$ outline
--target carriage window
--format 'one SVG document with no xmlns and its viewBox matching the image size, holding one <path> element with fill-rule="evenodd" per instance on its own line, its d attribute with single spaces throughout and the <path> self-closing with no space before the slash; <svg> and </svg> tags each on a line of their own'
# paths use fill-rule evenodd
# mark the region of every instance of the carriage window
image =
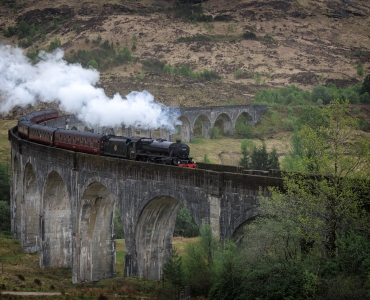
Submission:
<svg viewBox="0 0 370 300">
<path fill-rule="evenodd" d="M 89 145 L 88 144 L 88 139 L 86 137 L 85 142 L 85 146 Z"/>
<path fill-rule="evenodd" d="M 91 139 L 90 142 L 90 146 L 93 147 L 93 139 Z"/>
<path fill-rule="evenodd" d="M 66 142 L 66 136 L 64 134 L 64 142 Z"/>
<path fill-rule="evenodd" d="M 77 138 L 73 137 L 73 144 L 76 144 L 76 139 Z"/>
</svg>

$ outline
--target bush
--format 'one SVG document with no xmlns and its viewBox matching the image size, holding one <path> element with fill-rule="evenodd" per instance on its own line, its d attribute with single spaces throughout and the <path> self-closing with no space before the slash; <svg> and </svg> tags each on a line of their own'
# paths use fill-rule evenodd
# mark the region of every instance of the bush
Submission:
<svg viewBox="0 0 370 300">
<path fill-rule="evenodd" d="M 15 35 L 17 32 L 17 28 L 14 26 L 8 26 L 7 31 L 6 29 L 4 33 L 6 37 L 10 37 Z"/>
<path fill-rule="evenodd" d="M 359 62 L 356 67 L 357 75 L 359 76 L 363 76 L 364 72 L 364 68 L 362 63 L 360 62 Z"/>
<path fill-rule="evenodd" d="M 317 102 L 317 100 L 321 99 L 325 105 L 331 103 L 332 99 L 333 101 L 333 96 L 329 89 L 323 86 L 316 86 L 313 88 L 312 95 L 312 100 L 313 102 Z"/>
<path fill-rule="evenodd" d="M 98 70 L 98 65 L 96 61 L 96 60 L 93 59 L 91 60 L 87 63 L 87 68 L 92 68 L 96 70 Z"/>
<path fill-rule="evenodd" d="M 174 236 L 191 237 L 195 237 L 199 235 L 199 229 L 197 225 L 194 220 L 193 216 L 191 215 L 189 210 L 184 206 L 182 206 L 177 216 L 176 223 L 175 222 Z M 205 160 L 209 161 L 202 161 L 208 163 L 210 163 L 209 159 L 207 158 L 205 153 Z"/>
<path fill-rule="evenodd" d="M 234 73 L 234 78 L 237 79 L 241 77 L 242 77 L 243 73 L 244 72 L 240 69 L 238 70 Z"/>
<path fill-rule="evenodd" d="M 219 137 L 219 128 L 217 126 L 213 126 L 213 127 L 209 129 L 209 135 L 211 139 L 218 139 Z"/>
<path fill-rule="evenodd" d="M 0 232 L 10 232 L 11 230 L 11 223 L 10 210 L 10 206 L 8 202 L 6 201 L 0 200 L 0 221 L 1 219 L 0 226 Z"/>
<path fill-rule="evenodd" d="M 246 32 L 244 33 L 243 33 L 242 37 L 245 39 L 254 40 L 258 39 L 257 38 L 256 34 L 252 32 Z"/>
<path fill-rule="evenodd" d="M 55 41 L 50 42 L 48 49 L 49 53 L 50 52 L 56 49 L 61 46 L 61 42 L 59 38 L 55 37 L 54 40 Z"/>
</svg>

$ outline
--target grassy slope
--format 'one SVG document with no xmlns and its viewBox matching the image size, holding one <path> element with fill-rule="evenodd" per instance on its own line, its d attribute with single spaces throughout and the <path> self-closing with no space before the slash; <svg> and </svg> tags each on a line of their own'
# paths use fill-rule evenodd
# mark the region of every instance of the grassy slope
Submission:
<svg viewBox="0 0 370 300">
<path fill-rule="evenodd" d="M 3 262 L 3 272 L 0 273 L 0 290 L 21 291 L 66 292 L 71 295 L 71 299 L 81 299 L 81 296 L 97 295 L 101 294 L 108 295 L 116 294 L 129 296 L 138 295 L 149 296 L 155 294 L 160 288 L 160 283 L 147 281 L 136 278 L 123 278 L 123 273 L 125 249 L 125 244 L 123 239 L 116 240 L 116 278 L 102 280 L 97 283 L 90 283 L 73 285 L 71 281 L 72 273 L 72 269 L 39 269 L 39 253 L 32 254 L 24 253 L 22 251 L 20 242 L 12 239 L 5 238 L 0 236 L 0 256 Z M 196 242 L 196 238 L 173 237 L 173 245 L 177 248 L 179 254 L 182 255 L 186 244 Z M 0 294 L 0 298 L 5 297 Z"/>
</svg>

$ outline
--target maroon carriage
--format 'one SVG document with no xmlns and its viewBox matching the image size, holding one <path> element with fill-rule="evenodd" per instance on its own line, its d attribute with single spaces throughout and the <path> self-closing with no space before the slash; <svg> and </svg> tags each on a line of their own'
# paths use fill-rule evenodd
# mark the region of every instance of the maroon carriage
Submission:
<svg viewBox="0 0 370 300">
<path fill-rule="evenodd" d="M 58 129 L 58 130 L 54 132 L 54 146 L 75 151 L 79 151 L 87 153 L 99 154 L 103 153 L 104 143 L 108 139 L 107 136 L 99 134 L 88 132 L 83 132 L 79 131 L 62 129 Z"/>
</svg>

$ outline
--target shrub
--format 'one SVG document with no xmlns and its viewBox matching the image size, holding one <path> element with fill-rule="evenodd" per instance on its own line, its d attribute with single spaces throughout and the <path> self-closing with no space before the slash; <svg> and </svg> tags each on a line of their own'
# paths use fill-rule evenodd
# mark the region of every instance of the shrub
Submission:
<svg viewBox="0 0 370 300">
<path fill-rule="evenodd" d="M 8 26 L 7 31 L 6 29 L 4 33 L 6 37 L 10 37 L 15 35 L 17 32 L 17 28 L 14 26 Z"/>
<path fill-rule="evenodd" d="M 204 157 L 202 161 L 204 163 L 211 163 L 210 159 L 208 158 L 207 154 L 204 154 Z"/>
<path fill-rule="evenodd" d="M 190 237 L 194 237 L 199 235 L 199 229 L 197 225 L 194 220 L 193 216 L 191 215 L 189 210 L 184 206 L 182 206 L 177 216 L 174 231 L 174 236 Z M 205 156 L 203 162 L 207 163 L 211 163 L 210 162 L 205 153 Z"/>
<path fill-rule="evenodd" d="M 149 59 L 145 59 L 142 64 L 144 69 L 151 70 L 159 72 L 164 72 L 164 70 L 165 64 L 162 62 L 158 60 Z"/>
<path fill-rule="evenodd" d="M 360 62 L 359 62 L 356 67 L 357 75 L 359 76 L 363 76 L 364 72 L 364 68 L 362 63 Z"/>
<path fill-rule="evenodd" d="M 8 202 L 6 201 L 0 200 L 0 221 L 1 219 L 0 226 L 0 232 L 10 232 L 11 230 L 11 225 L 10 210 L 10 206 Z"/>
<path fill-rule="evenodd" d="M 59 38 L 55 37 L 54 40 L 55 41 L 50 42 L 48 49 L 49 53 L 50 52 L 56 49 L 61 46 L 61 42 Z"/>
<path fill-rule="evenodd" d="M 313 88 L 312 95 L 312 100 L 313 102 L 317 102 L 317 100 L 321 99 L 325 105 L 330 103 L 333 99 L 333 96 L 329 89 L 323 86 L 316 86 Z"/>
<path fill-rule="evenodd" d="M 213 126 L 213 127 L 209 129 L 209 135 L 211 139 L 215 139 L 219 138 L 219 128 L 217 126 Z"/>
<path fill-rule="evenodd" d="M 245 39 L 254 40 L 258 39 L 257 38 L 256 34 L 252 32 L 246 32 L 244 33 L 243 33 L 242 37 Z"/>
<path fill-rule="evenodd" d="M 238 70 L 234 73 L 234 78 L 237 79 L 241 77 L 242 77 L 243 73 L 244 72 L 240 69 Z"/>
<path fill-rule="evenodd" d="M 88 62 L 86 67 L 88 68 L 92 68 L 96 70 L 98 70 L 98 62 L 97 64 L 96 60 L 93 59 Z"/>
</svg>

